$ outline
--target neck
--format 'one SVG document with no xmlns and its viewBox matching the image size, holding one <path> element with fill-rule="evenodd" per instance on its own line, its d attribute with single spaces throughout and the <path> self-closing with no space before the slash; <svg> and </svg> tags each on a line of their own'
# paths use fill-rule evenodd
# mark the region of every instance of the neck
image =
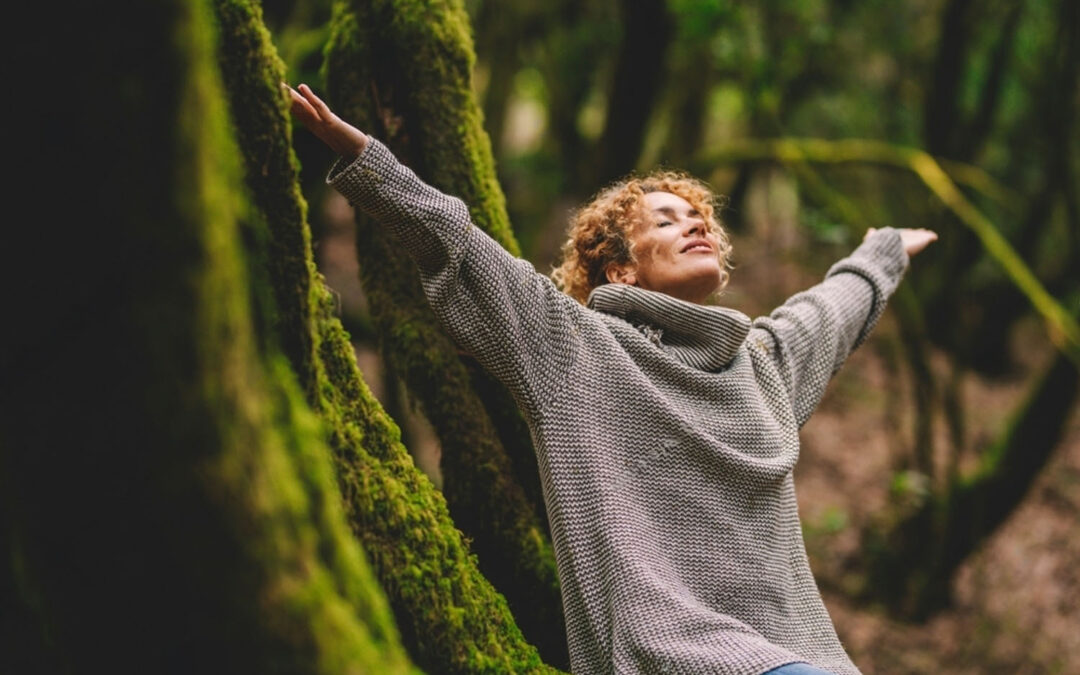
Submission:
<svg viewBox="0 0 1080 675">
<path fill-rule="evenodd" d="M 718 290 L 719 285 L 711 279 L 708 283 L 700 282 L 695 283 L 691 282 L 666 286 L 661 288 L 638 283 L 632 285 L 650 291 L 664 294 L 682 301 L 700 305 L 704 305 L 708 299 Z"/>
</svg>

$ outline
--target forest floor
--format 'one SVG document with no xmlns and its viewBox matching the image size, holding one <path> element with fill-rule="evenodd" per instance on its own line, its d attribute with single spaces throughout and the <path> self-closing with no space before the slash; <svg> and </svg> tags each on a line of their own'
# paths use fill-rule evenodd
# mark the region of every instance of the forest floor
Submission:
<svg viewBox="0 0 1080 675">
<path fill-rule="evenodd" d="M 802 451 L 796 471 L 796 484 L 808 553 L 842 641 L 865 675 L 1012 673 L 1021 674 L 1080 673 L 1080 411 L 1074 411 L 1064 439 L 1018 510 L 963 565 L 954 579 L 952 605 L 921 625 L 892 619 L 882 610 L 857 603 L 849 591 L 859 580 L 852 563 L 860 547 L 860 532 L 888 505 L 891 476 L 912 448 L 911 378 L 902 365 L 892 367 L 889 356 L 896 332 L 895 317 L 888 311 L 872 336 L 836 376 L 820 406 L 802 432 Z M 718 302 L 757 317 L 794 293 L 819 281 L 831 262 L 853 248 L 813 244 L 797 231 L 786 228 L 733 237 L 737 262 L 730 285 Z M 1020 325 L 1013 337 L 1016 367 L 1006 378 L 992 381 L 965 373 L 960 389 L 967 436 L 959 459 L 961 467 L 972 465 L 979 452 L 1000 431 L 1032 379 L 1053 354 L 1040 324 L 1033 320 Z M 325 210 L 328 227 L 318 243 L 319 266 L 340 297 L 344 313 L 363 313 L 363 298 L 357 282 L 351 211 L 342 199 L 330 198 Z M 420 416 L 403 400 L 387 401 L 380 360 L 370 345 L 357 345 L 360 364 L 372 389 L 399 421 L 419 466 L 438 484 L 438 443 Z M 949 446 L 944 423 L 938 418 L 935 428 L 937 448 Z M 935 354 L 934 367 L 944 375 L 949 364 L 943 355 Z"/>
</svg>

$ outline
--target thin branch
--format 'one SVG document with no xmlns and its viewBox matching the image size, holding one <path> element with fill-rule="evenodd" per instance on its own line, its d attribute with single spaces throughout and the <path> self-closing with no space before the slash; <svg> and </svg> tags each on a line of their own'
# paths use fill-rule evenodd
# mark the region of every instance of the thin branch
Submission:
<svg viewBox="0 0 1080 675">
<path fill-rule="evenodd" d="M 702 173 L 719 164 L 761 161 L 777 161 L 789 163 L 805 162 L 835 164 L 869 164 L 893 168 L 910 169 L 909 154 L 918 150 L 874 140 L 858 139 L 829 140 L 822 139 L 777 138 L 760 140 L 752 139 L 735 141 L 699 157 L 694 163 L 694 169 Z M 981 168 L 961 162 L 938 158 L 938 162 L 954 182 L 979 192 L 1015 215 L 1020 213 L 1026 200 L 1023 195 L 1003 184 Z"/>
</svg>

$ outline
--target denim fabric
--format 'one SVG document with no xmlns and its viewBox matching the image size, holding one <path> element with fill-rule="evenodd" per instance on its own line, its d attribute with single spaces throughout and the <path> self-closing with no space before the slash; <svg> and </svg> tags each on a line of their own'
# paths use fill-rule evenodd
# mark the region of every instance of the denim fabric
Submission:
<svg viewBox="0 0 1080 675">
<path fill-rule="evenodd" d="M 806 663 L 797 662 L 787 664 L 769 671 L 762 675 L 833 675 L 827 671 L 822 670 Z"/>
</svg>

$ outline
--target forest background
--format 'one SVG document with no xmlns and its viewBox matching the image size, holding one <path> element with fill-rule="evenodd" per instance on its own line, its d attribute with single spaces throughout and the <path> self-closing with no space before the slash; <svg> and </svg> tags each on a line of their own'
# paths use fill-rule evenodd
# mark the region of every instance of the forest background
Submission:
<svg viewBox="0 0 1080 675">
<path fill-rule="evenodd" d="M 1080 425 L 1077 415 L 1080 293 L 1080 5 L 1070 0 L 779 1 L 599 0 L 532 2 L 169 1 L 71 9 L 52 27 L 41 63 L 16 75 L 12 89 L 34 105 L 14 190 L 56 237 L 45 256 L 20 256 L 4 269 L 14 325 L 3 342 L 0 443 L 3 672 L 157 671 L 321 672 L 524 672 L 568 667 L 554 562 L 530 439 L 508 396 L 442 334 L 419 295 L 413 267 L 378 228 L 324 188 L 332 156 L 308 133 L 292 136 L 279 81 L 312 83 L 344 117 L 384 141 L 426 180 L 467 200 L 476 224 L 544 272 L 552 269 L 571 209 L 626 171 L 662 165 L 690 170 L 727 197 L 721 214 L 736 244 L 734 280 L 718 302 L 758 316 L 815 281 L 871 227 L 931 227 L 942 239 L 918 258 L 873 338 L 847 363 L 807 427 L 795 480 L 811 563 L 845 646 L 865 673 L 1063 673 L 1080 671 Z"/>
</svg>

